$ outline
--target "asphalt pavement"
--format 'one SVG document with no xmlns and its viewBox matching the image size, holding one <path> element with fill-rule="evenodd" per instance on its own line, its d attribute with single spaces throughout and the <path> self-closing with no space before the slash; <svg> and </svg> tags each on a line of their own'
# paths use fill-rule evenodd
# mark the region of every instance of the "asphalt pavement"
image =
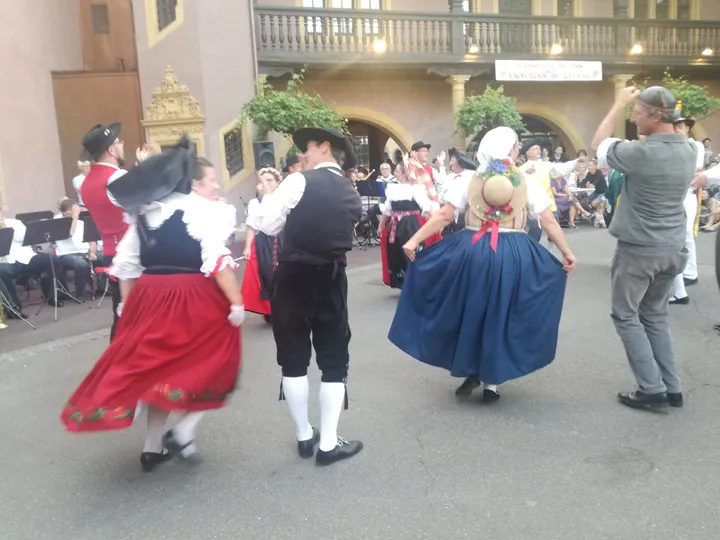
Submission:
<svg viewBox="0 0 720 540">
<path fill-rule="evenodd" d="M 0 539 L 5 540 L 317 539 L 349 540 L 486 539 L 580 540 L 719 539 L 720 468 L 718 464 L 720 401 L 719 336 L 712 326 L 720 320 L 720 294 L 714 278 L 713 235 L 699 236 L 700 282 L 690 289 L 692 304 L 672 307 L 671 318 L 687 405 L 664 416 L 630 410 L 617 403 L 616 392 L 633 389 L 633 379 L 609 317 L 609 267 L 614 244 L 607 232 L 584 227 L 567 235 L 581 263 L 568 283 L 557 360 L 546 369 L 503 386 L 501 402 L 489 407 L 474 399 L 460 403 L 453 395 L 459 381 L 409 358 L 386 341 L 398 294 L 381 285 L 378 250 L 354 253 L 350 268 L 351 366 L 348 390 L 351 408 L 341 416 L 340 435 L 366 443 L 361 455 L 325 469 L 298 458 L 287 404 L 277 401 L 280 378 L 271 330 L 260 317 L 250 315 L 243 329 L 243 369 L 239 389 L 226 409 L 208 414 L 198 430 L 198 441 L 204 460 L 194 467 L 175 460 L 146 475 L 138 463 L 144 435 L 143 419 L 126 431 L 79 435 L 66 434 L 58 419 L 63 404 L 106 346 L 109 310 L 82 308 L 83 331 L 69 331 L 60 339 L 41 339 L 31 346 L 7 346 L 6 329 L 0 332 L 0 446 L 3 450 L 0 495 Z M 311 421 L 318 426 L 317 370 L 311 372 Z"/>
</svg>

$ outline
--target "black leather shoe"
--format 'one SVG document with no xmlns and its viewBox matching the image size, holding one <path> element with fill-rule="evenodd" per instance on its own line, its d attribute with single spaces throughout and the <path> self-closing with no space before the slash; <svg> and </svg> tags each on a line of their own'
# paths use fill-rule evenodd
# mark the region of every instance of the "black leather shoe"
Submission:
<svg viewBox="0 0 720 540">
<path fill-rule="evenodd" d="M 683 278 L 685 287 L 686 286 L 690 286 L 694 285 L 698 283 L 698 278 L 692 279 L 687 278 Z"/>
<path fill-rule="evenodd" d="M 483 402 L 489 404 L 497 402 L 500 398 L 499 392 L 493 390 L 487 389 L 483 389 Z"/>
<path fill-rule="evenodd" d="M 670 407 L 680 408 L 683 407 L 683 393 L 669 393 L 668 391 L 667 395 Z"/>
<path fill-rule="evenodd" d="M 655 412 L 667 412 L 669 403 L 667 393 L 662 393 L 649 395 L 639 391 L 635 391 L 633 392 L 619 393 L 618 398 L 621 403 L 629 407 L 639 409 L 643 409 Z"/>
<path fill-rule="evenodd" d="M 481 381 L 476 377 L 472 376 L 466 378 L 464 382 L 455 390 L 455 395 L 459 397 L 469 397 L 475 389 L 481 385 Z"/>
<path fill-rule="evenodd" d="M 188 459 L 182 455 L 182 452 L 194 443 L 194 439 L 189 441 L 184 444 L 180 444 L 175 437 L 173 430 L 169 430 L 163 435 L 162 440 L 163 447 L 167 450 L 169 455 L 173 457 L 178 455 L 184 459 Z"/>
<path fill-rule="evenodd" d="M 158 465 L 165 462 L 170 460 L 174 456 L 169 452 L 156 453 L 148 452 L 143 452 L 140 458 L 141 466 L 145 472 L 150 472 Z"/>
<path fill-rule="evenodd" d="M 311 439 L 306 440 L 302 441 L 298 441 L 298 451 L 301 458 L 309 458 L 313 457 L 314 453 L 314 449 L 315 445 L 319 443 L 320 438 L 320 434 L 318 430 L 313 427 L 312 429 L 313 435 Z"/>
<path fill-rule="evenodd" d="M 325 466 L 330 465 L 338 461 L 344 460 L 352 457 L 359 453 L 363 448 L 363 443 L 359 441 L 347 441 L 339 437 L 338 438 L 338 444 L 332 451 L 323 451 L 318 449 L 316 456 L 316 466 Z"/>
<path fill-rule="evenodd" d="M 687 297 L 681 298 L 672 297 L 670 301 L 669 302 L 670 305 L 688 305 L 690 302 L 689 296 L 685 296 Z"/>
</svg>

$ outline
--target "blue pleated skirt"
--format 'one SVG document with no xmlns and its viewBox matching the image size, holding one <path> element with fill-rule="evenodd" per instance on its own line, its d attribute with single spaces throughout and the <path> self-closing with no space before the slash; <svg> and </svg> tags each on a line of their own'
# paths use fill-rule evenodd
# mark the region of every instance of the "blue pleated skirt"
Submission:
<svg viewBox="0 0 720 540">
<path fill-rule="evenodd" d="M 524 376 L 550 364 L 555 358 L 560 320 L 567 277 L 561 263 L 546 249 L 523 233 L 501 232 L 496 253 L 491 249 L 489 232 L 473 245 L 471 240 L 476 231 L 462 230 L 420 252 L 415 262 L 409 265 L 394 319 L 389 334 L 390 341 L 413 358 L 430 365 L 446 369 L 455 377 L 475 376 L 485 383 L 498 384 Z"/>
</svg>

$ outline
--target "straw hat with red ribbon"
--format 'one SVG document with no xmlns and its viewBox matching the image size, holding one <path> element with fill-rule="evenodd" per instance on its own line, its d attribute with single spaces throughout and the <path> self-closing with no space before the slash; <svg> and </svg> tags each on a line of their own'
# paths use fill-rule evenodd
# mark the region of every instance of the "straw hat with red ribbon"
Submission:
<svg viewBox="0 0 720 540">
<path fill-rule="evenodd" d="M 491 235 L 490 242 L 493 251 L 497 250 L 500 227 L 515 230 L 523 230 L 525 225 L 526 191 L 525 179 L 509 158 L 492 161 L 484 171 L 477 171 L 468 188 L 468 207 L 470 214 L 468 224 L 480 222 L 480 228 L 471 241 L 475 243 L 489 231 Z"/>
</svg>

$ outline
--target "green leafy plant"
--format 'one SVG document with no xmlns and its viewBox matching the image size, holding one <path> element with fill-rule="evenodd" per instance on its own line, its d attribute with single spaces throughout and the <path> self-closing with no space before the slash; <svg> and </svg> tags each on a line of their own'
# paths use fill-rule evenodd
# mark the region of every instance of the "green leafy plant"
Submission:
<svg viewBox="0 0 720 540">
<path fill-rule="evenodd" d="M 303 79 L 304 68 L 300 73 L 293 74 L 285 89 L 277 89 L 266 80 L 260 83 L 257 95 L 246 103 L 240 116 L 241 125 L 251 120 L 257 129 L 257 139 L 266 140 L 270 132 L 278 132 L 289 136 L 296 130 L 303 127 L 320 127 L 337 129 L 344 133 L 348 133 L 346 123 L 332 106 L 323 101 L 319 95 L 311 95 L 301 90 Z"/>
<path fill-rule="evenodd" d="M 516 99 L 505 95 L 503 85 L 495 89 L 488 85 L 482 94 L 467 98 L 460 108 L 456 116 L 457 126 L 457 131 L 465 137 L 473 137 L 479 133 L 487 131 L 496 127 L 505 126 L 522 131 L 525 127 L 521 116 L 516 107 Z"/>
<path fill-rule="evenodd" d="M 690 83 L 684 76 L 677 77 L 673 77 L 669 71 L 665 71 L 662 81 L 662 85 L 672 92 L 675 98 L 682 102 L 682 115 L 688 117 L 698 120 L 708 117 L 720 107 L 720 99 L 716 98 L 709 93 L 706 86 L 702 86 Z M 636 87 L 641 90 L 649 86 L 649 79 L 641 83 L 633 82 Z M 632 106 L 628 111 L 628 118 L 632 113 Z"/>
</svg>

